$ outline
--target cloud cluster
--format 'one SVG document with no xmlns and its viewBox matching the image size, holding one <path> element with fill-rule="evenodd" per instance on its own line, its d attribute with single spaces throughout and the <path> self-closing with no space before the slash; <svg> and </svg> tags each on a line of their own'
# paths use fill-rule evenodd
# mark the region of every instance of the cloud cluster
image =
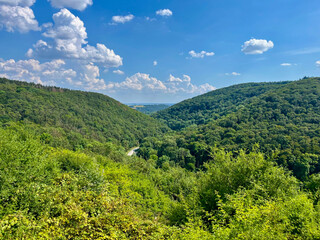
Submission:
<svg viewBox="0 0 320 240">
<path fill-rule="evenodd" d="M 106 68 L 114 67 L 118 67 L 122 65 L 122 58 L 114 53 L 114 51 L 109 49 L 103 44 L 97 44 L 96 47 L 87 44 L 87 33 L 83 23 L 79 18 L 75 16 L 67 9 L 61 9 L 59 12 L 53 15 L 54 25 L 48 25 L 46 30 L 42 35 L 50 39 L 50 41 L 39 40 L 34 46 L 34 49 L 29 49 L 27 55 L 30 57 L 38 57 L 50 59 L 62 58 L 63 59 L 72 59 L 81 60 L 88 62 L 96 63 Z"/>
<path fill-rule="evenodd" d="M 216 88 L 207 83 L 199 86 L 197 86 L 191 83 L 191 79 L 190 76 L 186 75 L 183 75 L 183 78 L 173 77 L 175 76 L 171 75 L 170 76 L 166 84 L 167 86 L 167 91 L 170 93 L 175 93 L 182 92 L 192 94 L 201 94 L 205 93 L 209 91 L 215 90 Z"/>
<path fill-rule="evenodd" d="M 21 33 L 26 33 L 30 31 L 39 31 L 40 29 L 34 15 L 33 11 L 30 7 L 34 4 L 35 0 L 0 0 L 0 29 L 3 28 L 7 31 L 12 32 L 18 31 Z"/>
<path fill-rule="evenodd" d="M 190 58 L 203 58 L 207 56 L 213 56 L 216 54 L 213 52 L 202 51 L 198 53 L 193 50 L 192 50 L 188 52 L 190 53 L 188 54 L 192 57 Z"/>
<path fill-rule="evenodd" d="M 107 89 L 107 85 L 106 85 L 104 80 L 100 78 L 100 71 L 98 67 L 91 63 L 83 65 L 70 67 L 71 64 L 61 59 L 58 59 L 47 62 L 41 63 L 37 60 L 33 59 L 16 61 L 12 59 L 5 61 L 0 59 L 0 76 L 10 79 L 32 82 L 44 85 L 55 85 L 71 87 L 77 86 L 89 91 L 96 90 L 94 91 Z"/>
<path fill-rule="evenodd" d="M 167 17 L 174 15 L 173 14 L 173 12 L 169 9 L 161 9 L 157 11 L 156 10 L 156 14 L 160 16 Z"/>
<path fill-rule="evenodd" d="M 134 19 L 134 15 L 130 14 L 129 15 L 123 16 L 113 16 L 112 19 L 112 23 L 110 24 L 120 24 L 118 23 L 124 24 L 124 23 L 132 21 Z"/>
<path fill-rule="evenodd" d="M 123 82 L 117 83 L 111 82 L 106 86 L 110 90 L 130 90 L 142 92 L 160 92 L 166 94 L 175 94 L 179 93 L 196 94 L 201 94 L 210 91 L 217 89 L 209 84 L 205 84 L 198 86 L 191 83 L 191 78 L 187 75 L 183 75 L 183 78 L 178 78 L 171 75 L 167 81 L 163 82 L 154 77 L 152 77 L 148 74 L 142 73 L 137 73 L 127 78 Z"/>
<path fill-rule="evenodd" d="M 63 82 L 67 80 L 71 80 L 77 76 L 77 74 L 74 70 L 64 67 L 66 61 L 60 60 L 62 59 L 55 60 L 41 64 L 39 61 L 33 59 L 16 61 L 12 59 L 6 61 L 2 60 L 0 62 L 0 75 L 7 78 L 17 80 L 39 83 L 39 84 L 52 85 L 58 81 Z"/>
<path fill-rule="evenodd" d="M 95 66 L 95 65 L 91 63 L 82 67 L 82 73 L 80 73 L 80 81 L 76 82 L 87 90 L 93 90 L 97 91 L 100 90 L 105 90 L 107 87 L 104 80 L 99 78 L 100 76 L 100 72 L 99 67 Z"/>
<path fill-rule="evenodd" d="M 268 41 L 263 39 L 254 39 L 254 38 L 247 41 L 246 41 L 242 47 L 242 50 L 240 50 L 246 54 L 261 54 L 265 52 L 274 47 L 274 43 L 272 41 Z"/>
<path fill-rule="evenodd" d="M 82 11 L 93 4 L 92 0 L 49 0 L 52 6 L 56 8 L 70 8 L 75 9 L 81 11 Z"/>
<path fill-rule="evenodd" d="M 132 76 L 125 79 L 125 81 L 118 83 L 109 83 L 108 87 L 110 88 L 108 89 L 128 89 L 140 91 L 143 90 L 166 90 L 166 86 L 160 81 L 153 77 L 152 77 L 148 74 L 141 73 L 137 73 Z"/>
</svg>

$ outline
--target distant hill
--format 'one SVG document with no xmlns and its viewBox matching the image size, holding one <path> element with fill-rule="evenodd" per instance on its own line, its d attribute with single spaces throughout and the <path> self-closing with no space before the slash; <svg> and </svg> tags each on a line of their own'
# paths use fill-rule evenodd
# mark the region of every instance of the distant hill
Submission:
<svg viewBox="0 0 320 240">
<path fill-rule="evenodd" d="M 145 114 L 151 114 L 157 112 L 161 110 L 163 110 L 171 106 L 173 104 L 129 104 L 128 106 L 131 108 L 136 110 Z"/>
<path fill-rule="evenodd" d="M 179 130 L 185 127 L 195 124 L 197 125 L 206 123 L 212 120 L 218 119 L 223 116 L 236 111 L 239 107 L 250 99 L 258 96 L 270 90 L 278 88 L 289 83 L 290 82 L 272 82 L 270 83 L 247 83 L 233 86 L 212 91 L 208 93 L 186 100 L 172 106 L 171 107 L 153 114 L 152 116 L 158 119 L 164 120 L 168 125 L 170 127 L 175 130 Z"/>
<path fill-rule="evenodd" d="M 2 78 L 0 81 L 0 122 L 4 123 L 12 121 L 16 121 L 31 122 L 51 130 L 50 133 L 54 135 L 64 134 L 68 138 L 70 145 L 81 145 L 81 138 L 96 140 L 102 142 L 111 141 L 119 143 L 126 147 L 136 146 L 140 140 L 147 136 L 153 136 L 167 130 L 167 127 L 156 120 L 132 109 L 109 97 L 102 94 L 64 89 L 55 87 L 46 87 L 39 85 L 24 82 L 7 80 Z"/>
<path fill-rule="evenodd" d="M 148 156 L 148 152 L 152 153 L 157 149 L 159 159 L 164 155 L 181 160 L 174 156 L 180 156 L 178 150 L 171 151 L 173 145 L 177 149 L 186 149 L 184 155 L 189 157 L 183 159 L 182 166 L 189 164 L 191 169 L 193 164 L 198 167 L 210 159 L 209 148 L 217 147 L 236 152 L 241 149 L 253 150 L 258 149 L 279 164 L 292 170 L 299 179 L 303 179 L 310 174 L 320 172 L 320 78 L 310 78 L 291 82 L 243 84 L 219 90 L 182 102 L 156 114 L 159 119 L 164 119 L 173 128 L 178 129 L 184 126 L 191 126 L 165 137 L 161 145 L 157 139 L 154 144 L 150 144 L 150 140 L 141 145 L 141 154 Z M 145 146 L 155 146 L 153 150 L 149 150 L 144 154 Z M 171 148 L 167 147 L 169 140 Z"/>
</svg>

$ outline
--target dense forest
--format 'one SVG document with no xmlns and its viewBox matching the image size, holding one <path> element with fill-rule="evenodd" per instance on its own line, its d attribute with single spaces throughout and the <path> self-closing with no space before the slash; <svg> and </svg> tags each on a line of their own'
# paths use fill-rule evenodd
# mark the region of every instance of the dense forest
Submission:
<svg viewBox="0 0 320 240">
<path fill-rule="evenodd" d="M 320 78 L 309 78 L 293 82 L 267 83 L 243 84 L 215 91 L 217 93 L 209 93 L 181 103 L 155 115 L 166 119 L 172 128 L 179 125 L 180 119 L 175 123 L 175 118 L 180 115 L 179 108 L 188 116 L 187 122 L 192 122 L 199 123 L 166 135 L 162 138 L 156 138 L 150 137 L 145 139 L 141 146 L 140 156 L 147 158 L 154 154 L 160 159 L 169 159 L 191 170 L 201 167 L 203 163 L 211 159 L 210 154 L 212 148 L 222 148 L 235 153 L 242 149 L 250 152 L 253 148 L 257 148 L 269 158 L 274 160 L 280 165 L 293 171 L 294 175 L 300 179 L 305 179 L 308 175 L 320 172 L 320 130 L 319 126 L 320 120 Z M 205 96 L 214 94 L 218 96 L 216 101 L 221 101 L 225 102 L 225 110 L 200 110 L 194 110 L 193 102 L 198 106 L 204 106 L 208 101 Z M 233 100 L 226 101 L 221 100 L 222 96 L 227 96 Z M 198 122 L 200 116 L 205 120 Z M 178 114 L 173 114 L 176 109 Z M 195 113 L 194 119 L 191 114 Z M 249 95 L 247 99 L 242 98 Z"/>
<path fill-rule="evenodd" d="M 111 98 L 101 94 L 88 92 L 76 91 L 54 87 L 46 87 L 29 83 L 0 79 L 0 122 L 5 123 L 9 121 L 22 121 L 26 123 L 32 123 L 41 125 L 47 132 L 47 139 L 52 138 L 51 135 L 66 136 L 66 141 L 58 144 L 74 149 L 86 147 L 88 140 L 94 139 L 100 142 L 104 142 L 111 141 L 116 142 L 127 148 L 133 146 L 137 146 L 142 139 L 147 136 L 154 136 L 167 130 L 167 126 L 159 124 L 159 122 L 136 111 L 126 106 Z"/>
<path fill-rule="evenodd" d="M 319 137 L 320 78 L 312 78 L 293 82 L 244 84 L 212 92 L 183 102 L 155 115 L 164 123 L 151 118 L 102 95 L 52 88 L 2 79 L 0 91 L 0 113 L 2 123 L 0 129 L 0 239 L 213 239 L 320 239 L 320 188 Z M 120 137 L 128 130 L 141 128 L 146 129 L 144 134 L 132 131 L 133 145 L 140 141 L 139 155 L 130 157 L 125 154 L 131 141 L 125 144 Z M 90 125 L 90 120 L 99 117 L 101 123 L 111 121 L 102 128 Z M 68 113 L 79 125 L 73 125 L 62 117 Z M 72 134 L 79 134 L 79 139 L 75 142 L 70 141 Z M 76 147 L 80 139 L 86 144 Z M 165 121 L 175 130 L 168 130 Z M 89 132 L 82 132 L 81 128 L 87 128 Z M 213 107 L 204 107 L 211 102 Z M 192 100 L 198 106 L 193 108 Z M 137 120 L 130 123 L 131 117 Z M 120 132 L 113 132 L 116 127 Z"/>
<path fill-rule="evenodd" d="M 270 83 L 252 83 L 242 84 L 220 89 L 183 101 L 153 115 L 155 118 L 164 120 L 168 125 L 168 126 L 174 130 L 178 130 L 195 124 L 197 125 L 206 123 L 219 118 L 235 111 L 249 100 L 271 90 L 285 85 L 290 82 L 272 82 Z"/>
</svg>

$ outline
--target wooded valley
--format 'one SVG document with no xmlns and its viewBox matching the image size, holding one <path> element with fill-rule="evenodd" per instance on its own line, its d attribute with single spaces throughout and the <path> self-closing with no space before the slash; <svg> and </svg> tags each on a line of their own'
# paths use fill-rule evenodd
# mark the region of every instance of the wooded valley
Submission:
<svg viewBox="0 0 320 240">
<path fill-rule="evenodd" d="M 102 94 L 77 91 L 22 82 L 0 79 L 0 239 L 320 239 L 320 78 L 305 78 L 298 81 L 242 84 L 216 90 L 182 102 L 149 116 L 132 109 Z M 134 146 L 140 146 L 136 156 L 127 156 L 126 152 Z"/>
</svg>

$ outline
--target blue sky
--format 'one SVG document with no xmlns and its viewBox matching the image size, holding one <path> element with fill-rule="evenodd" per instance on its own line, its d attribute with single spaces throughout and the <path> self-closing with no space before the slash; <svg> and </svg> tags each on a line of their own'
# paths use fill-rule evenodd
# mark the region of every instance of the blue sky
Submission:
<svg viewBox="0 0 320 240">
<path fill-rule="evenodd" d="M 136 102 L 174 103 L 215 89 L 246 82 L 296 80 L 305 76 L 319 76 L 320 68 L 320 5 L 318 0 L 271 0 L 267 1 L 249 0 L 188 0 L 182 1 L 138 0 L 134 1 L 60 0 L 0 0 L 0 75 L 12 79 L 83 90 L 101 92 L 125 103 Z"/>
</svg>

